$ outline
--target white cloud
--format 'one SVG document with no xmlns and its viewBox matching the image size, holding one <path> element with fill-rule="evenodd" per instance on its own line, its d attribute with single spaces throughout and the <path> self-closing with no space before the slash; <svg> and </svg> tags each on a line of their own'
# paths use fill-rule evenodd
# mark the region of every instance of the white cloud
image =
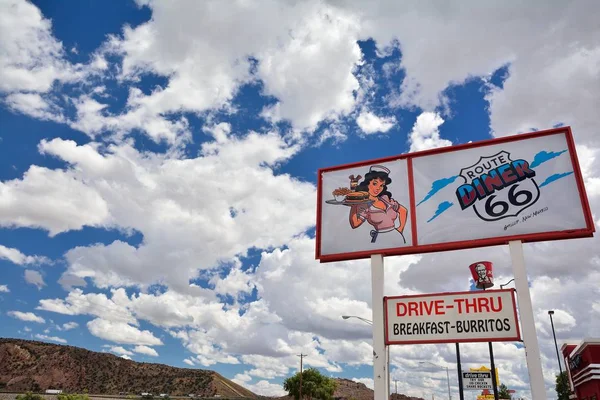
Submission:
<svg viewBox="0 0 600 400">
<path fill-rule="evenodd" d="M 8 107 L 13 110 L 41 120 L 49 120 L 59 122 L 64 122 L 64 118 L 61 113 L 62 111 L 58 107 L 47 101 L 40 95 L 36 93 L 13 93 L 6 97 L 5 101 Z"/>
<path fill-rule="evenodd" d="M 48 341 L 57 342 L 62 344 L 66 344 L 67 342 L 68 341 L 64 339 L 59 337 L 53 336 L 49 336 L 40 334 L 36 334 L 35 336 L 36 338 L 44 341 Z"/>
<path fill-rule="evenodd" d="M 93 315 L 109 321 L 129 323 L 137 325 L 137 321 L 131 312 L 122 303 L 123 301 L 127 302 L 127 297 L 124 289 L 119 289 L 113 290 L 111 300 L 105 294 L 99 293 L 90 293 L 84 294 L 81 289 L 75 289 L 68 294 L 65 300 L 57 299 L 44 299 L 40 300 L 39 305 L 36 309 L 68 315 Z"/>
<path fill-rule="evenodd" d="M 105 320 L 100 318 L 97 318 L 88 322 L 87 326 L 91 334 L 102 339 L 122 344 L 137 344 L 154 346 L 155 345 L 163 345 L 162 341 L 154 336 L 153 333 L 147 330 L 142 330 L 123 322 L 117 322 Z"/>
<path fill-rule="evenodd" d="M 15 264 L 20 265 L 36 265 L 44 263 L 49 263 L 51 262 L 47 257 L 34 255 L 35 256 L 28 256 L 20 252 L 18 249 L 6 247 L 7 246 L 0 245 L 0 259 L 5 259 L 10 261 Z"/>
<path fill-rule="evenodd" d="M 46 284 L 41 273 L 37 271 L 33 270 L 25 270 L 24 274 L 24 278 L 27 283 L 36 286 L 40 291 L 42 287 L 46 286 Z"/>
<path fill-rule="evenodd" d="M 313 130 L 321 120 L 328 119 L 336 120 L 338 116 L 348 114 L 354 109 L 355 103 L 354 91 L 358 90 L 360 84 L 352 72 L 362 59 L 360 49 L 357 43 L 360 21 L 358 17 L 322 3 L 308 2 L 303 5 L 299 3 L 294 7 L 297 14 L 296 20 L 286 27 L 291 31 L 286 38 L 281 37 L 279 46 L 264 47 L 259 53 L 258 75 L 264 83 L 267 93 L 275 96 L 280 100 L 278 104 L 266 110 L 264 115 L 274 120 L 289 119 L 296 128 Z"/>
<path fill-rule="evenodd" d="M 285 4 L 273 1 L 241 5 L 226 4 L 217 2 L 199 4 L 189 3 L 176 5 L 160 2 L 149 3 L 153 13 L 152 20 L 135 28 L 125 28 L 122 38 L 113 37 L 107 47 L 108 51 L 124 55 L 122 66 L 123 77 L 133 79 L 143 72 L 150 71 L 170 78 L 166 87 L 155 90 L 152 94 L 131 96 L 128 105 L 132 110 L 129 114 L 144 113 L 146 117 L 182 110 L 198 112 L 227 105 L 241 84 L 253 81 L 251 56 L 258 61 L 257 76 L 263 81 L 266 94 L 277 96 L 279 103 L 264 113 L 275 120 L 289 118 L 297 129 L 313 129 L 320 120 L 346 114 L 352 110 L 355 102 L 353 92 L 359 85 L 352 72 L 362 58 L 356 41 L 360 24 L 356 16 L 320 2 Z M 223 37 L 221 28 L 224 24 L 231 27 L 230 35 Z M 178 30 L 173 29 L 172 20 L 178 20 Z M 253 24 L 246 23 L 251 17 Z"/>
<path fill-rule="evenodd" d="M 351 380 L 356 382 L 361 383 L 367 386 L 368 388 L 373 389 L 374 387 L 374 382 L 373 378 L 351 378 Z"/>
<path fill-rule="evenodd" d="M 384 133 L 389 131 L 396 123 L 395 117 L 379 117 L 371 112 L 367 111 L 362 111 L 357 118 L 356 121 L 361 130 L 366 134 L 371 134 L 375 133 L 380 132 Z"/>
<path fill-rule="evenodd" d="M 71 64 L 65 60 L 65 52 L 61 42 L 52 36 L 51 21 L 43 17 L 39 9 L 29 2 L 16 0 L 1 0 L 0 5 L 2 12 L 2 17 L 0 21 L 0 36 L 4 39 L 0 44 L 0 92 L 46 92 L 50 90 L 55 82 L 72 83 L 82 81 L 87 77 L 106 69 L 107 65 L 102 55 L 94 55 L 89 65 Z"/>
<path fill-rule="evenodd" d="M 19 319 L 23 321 L 33 322 L 40 323 L 45 323 L 44 319 L 31 312 L 10 311 L 6 313 L 8 315 L 15 318 Z"/>
<path fill-rule="evenodd" d="M 234 376 L 233 381 L 243 386 L 244 385 L 252 380 L 252 377 L 249 375 L 244 373 L 242 374 L 239 373 Z"/>
<path fill-rule="evenodd" d="M 21 180 L 17 179 L 0 183 L 0 226 L 9 227 L 41 227 L 48 230 L 51 236 L 72 229 L 81 229 L 84 225 L 93 226 L 100 226 L 107 222 L 109 217 L 107 205 L 100 195 L 71 173 L 60 170 L 52 170 L 32 165 Z"/>
<path fill-rule="evenodd" d="M 239 380 L 234 378 L 232 381 L 241 385 L 245 388 L 259 395 L 264 396 L 275 397 L 279 397 L 287 395 L 287 392 L 284 390 L 282 385 L 278 384 L 271 383 L 266 380 L 261 380 L 253 384 Z"/>
<path fill-rule="evenodd" d="M 409 135 L 410 150 L 408 151 L 412 152 L 430 149 L 442 147 L 451 146 L 453 142 L 440 138 L 439 127 L 444 121 L 439 114 L 432 112 L 424 112 L 418 116 L 411 132 Z"/>
<path fill-rule="evenodd" d="M 124 354 L 125 355 L 121 355 L 120 357 L 127 360 L 131 360 L 133 359 L 129 356 Z"/>
<path fill-rule="evenodd" d="M 220 294 L 225 295 L 229 294 L 235 298 L 244 294 L 250 294 L 254 288 L 254 284 L 252 282 L 252 274 L 247 271 L 242 271 L 241 266 L 230 268 L 227 276 L 223 278 L 216 274 L 209 282 L 215 286 L 214 292 Z"/>
<path fill-rule="evenodd" d="M 0 285 L 0 293 L 9 293 L 10 291 L 7 285 Z"/>
<path fill-rule="evenodd" d="M 261 248 L 279 245 L 313 225 L 315 187 L 311 184 L 299 181 L 284 174 L 276 175 L 273 170 L 277 164 L 288 159 L 299 150 L 296 146 L 291 147 L 276 133 L 259 134 L 250 133 L 241 138 L 234 136 L 219 142 L 205 142 L 202 147 L 202 155 L 198 158 L 182 160 L 160 155 L 148 157 L 126 144 L 110 147 L 108 153 L 102 155 L 90 145 L 77 146 L 72 142 L 59 139 L 41 143 L 40 148 L 44 153 L 54 155 L 70 163 L 73 167 L 65 171 L 45 171 L 43 175 L 55 177 L 54 182 L 38 180 L 35 186 L 52 184 L 51 199 L 37 194 L 34 202 L 46 202 L 44 216 L 31 209 L 23 211 L 20 225 L 42 226 L 54 233 L 87 225 L 103 225 L 110 221 L 125 230 L 135 230 L 144 235 L 144 242 L 136 248 L 120 240 L 107 245 L 100 244 L 71 249 L 65 254 L 69 265 L 66 275 L 92 279 L 98 286 L 145 285 L 163 281 L 181 291 L 189 289 L 188 281 L 196 277 L 198 268 L 209 269 L 220 260 L 227 260 L 254 247 Z M 61 182 L 85 182 L 72 187 L 79 194 L 75 196 Z M 17 189 L 14 195 L 24 201 L 30 201 Z M 6 208 L 12 210 L 9 218 L 15 221 L 14 204 Z M 286 219 L 286 224 L 272 224 L 268 221 Z M 26 176 L 24 181 L 14 182 L 15 188 L 30 180 Z M 81 199 L 81 213 L 75 203 L 74 198 Z M 223 252 L 209 251 L 217 245 Z M 289 204 L 294 204 L 294 213 L 288 211 Z M 269 224 L 270 229 L 262 229 L 265 223 Z M 84 201 L 85 193 L 91 196 Z"/>
<path fill-rule="evenodd" d="M 62 45 L 52 35 L 50 21 L 42 16 L 40 10 L 32 4 L 28 2 L 12 0 L 2 0 L 3 17 L 0 21 L 0 35 L 3 39 L 0 49 L 0 91 L 11 91 L 24 90 L 45 91 L 49 90 L 55 79 L 66 76 L 65 64 L 61 61 L 62 55 Z"/>
<path fill-rule="evenodd" d="M 600 44 L 570 43 L 563 39 L 550 46 L 544 46 L 536 49 L 526 57 L 516 59 L 510 66 L 510 74 L 502 89 L 494 88 L 487 97 L 490 102 L 490 113 L 491 125 L 496 135 L 501 136 L 529 131 L 533 128 L 544 129 L 562 123 L 572 126 L 577 143 L 593 145 L 597 149 L 600 145 L 593 113 L 600 105 L 600 95 L 595 87 L 600 77 Z M 534 107 L 531 103 L 542 99 L 552 99 L 543 107 Z M 552 85 L 544 85 L 543 82 L 552 82 Z M 568 29 L 577 29 L 573 25 Z M 596 35 L 600 30 L 596 26 Z M 556 57 L 559 51 L 562 57 Z M 522 86 L 527 83 L 527 89 Z"/>
<path fill-rule="evenodd" d="M 143 354 L 156 357 L 159 355 L 156 350 L 150 347 L 142 345 L 139 345 L 134 347 L 133 351 L 137 353 Z"/>
<path fill-rule="evenodd" d="M 193 361 L 191 359 L 187 358 L 183 360 L 183 362 L 191 366 L 194 366 L 195 365 Z"/>
<path fill-rule="evenodd" d="M 107 347 L 109 351 L 116 354 L 122 356 L 122 355 L 131 356 L 135 354 L 133 352 L 126 349 L 121 346 L 113 346 L 107 345 L 103 347 Z"/>
<path fill-rule="evenodd" d="M 74 322 L 69 322 L 62 325 L 62 330 L 66 330 L 65 331 L 74 329 L 78 327 L 79 326 L 78 323 Z"/>
</svg>

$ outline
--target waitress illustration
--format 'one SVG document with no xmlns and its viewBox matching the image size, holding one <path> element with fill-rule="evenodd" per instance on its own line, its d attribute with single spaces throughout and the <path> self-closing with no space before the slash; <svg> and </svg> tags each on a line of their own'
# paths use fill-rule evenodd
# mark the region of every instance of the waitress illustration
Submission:
<svg viewBox="0 0 600 400">
<path fill-rule="evenodd" d="M 375 229 L 370 230 L 371 243 L 375 243 L 379 234 L 390 232 L 396 232 L 400 234 L 405 244 L 406 242 L 403 233 L 407 220 L 408 213 L 407 209 L 392 198 L 392 194 L 387 190 L 387 186 L 393 181 L 389 177 L 390 170 L 384 166 L 378 165 L 373 165 L 365 176 L 363 181 L 359 183 L 355 190 L 356 191 L 368 192 L 369 196 L 368 202 L 351 206 L 349 216 L 350 226 L 354 229 L 360 226 L 366 221 Z"/>
</svg>

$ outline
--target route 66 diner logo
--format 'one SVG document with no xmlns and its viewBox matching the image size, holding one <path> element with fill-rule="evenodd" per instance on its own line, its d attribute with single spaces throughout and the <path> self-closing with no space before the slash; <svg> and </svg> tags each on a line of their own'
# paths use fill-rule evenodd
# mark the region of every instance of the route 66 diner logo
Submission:
<svg viewBox="0 0 600 400">
<path fill-rule="evenodd" d="M 535 180 L 536 172 L 530 167 L 528 162 L 522 159 L 512 160 L 509 153 L 504 150 L 494 155 L 480 158 L 478 162 L 468 167 L 461 169 L 460 175 L 466 182 L 456 189 L 456 195 L 462 211 L 472 207 L 477 216 L 484 221 L 496 221 L 504 218 L 515 217 L 524 210 L 536 203 L 540 195 L 539 187 Z"/>
</svg>

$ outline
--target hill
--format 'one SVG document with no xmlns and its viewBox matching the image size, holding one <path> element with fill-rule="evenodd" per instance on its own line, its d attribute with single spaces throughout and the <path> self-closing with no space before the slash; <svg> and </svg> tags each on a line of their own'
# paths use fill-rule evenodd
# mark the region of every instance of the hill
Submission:
<svg viewBox="0 0 600 400">
<path fill-rule="evenodd" d="M 335 400 L 374 400 L 374 391 L 366 386 L 365 384 L 342 378 L 333 378 L 336 382 L 336 389 L 333 396 Z M 412 397 L 402 394 L 394 393 L 390 395 L 390 400 L 425 400 L 418 397 Z M 284 396 L 277 399 L 279 400 L 293 400 L 293 397 L 289 396 Z"/>
<path fill-rule="evenodd" d="M 336 379 L 337 386 L 334 395 L 334 399 L 345 400 L 372 400 L 374 397 L 374 392 L 364 384 L 346 379 L 338 378 Z M 397 394 L 395 393 L 390 396 L 390 400 L 424 400 L 421 398 L 407 396 L 403 394 Z"/>
<path fill-rule="evenodd" d="M 118 357 L 112 354 L 96 352 L 76 347 L 24 340 L 0 338 L 0 391 L 43 391 L 50 388 L 63 390 L 69 393 L 76 393 L 117 394 L 121 392 L 133 393 L 150 392 L 155 394 L 166 393 L 172 396 L 194 394 L 203 397 L 240 397 L 256 399 L 257 395 L 213 371 L 196 369 L 178 368 L 160 364 L 135 362 Z"/>
</svg>

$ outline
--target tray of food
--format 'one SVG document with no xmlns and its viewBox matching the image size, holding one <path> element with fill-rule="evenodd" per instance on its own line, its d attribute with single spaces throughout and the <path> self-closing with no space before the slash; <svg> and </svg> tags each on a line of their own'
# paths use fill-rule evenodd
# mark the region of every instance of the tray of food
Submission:
<svg viewBox="0 0 600 400">
<path fill-rule="evenodd" d="M 326 200 L 326 204 L 343 205 L 349 206 L 356 205 L 360 205 L 364 204 L 369 205 L 374 201 L 370 200 L 369 192 L 359 191 L 353 191 L 347 188 L 338 188 L 333 191 L 334 199 Z"/>
</svg>

